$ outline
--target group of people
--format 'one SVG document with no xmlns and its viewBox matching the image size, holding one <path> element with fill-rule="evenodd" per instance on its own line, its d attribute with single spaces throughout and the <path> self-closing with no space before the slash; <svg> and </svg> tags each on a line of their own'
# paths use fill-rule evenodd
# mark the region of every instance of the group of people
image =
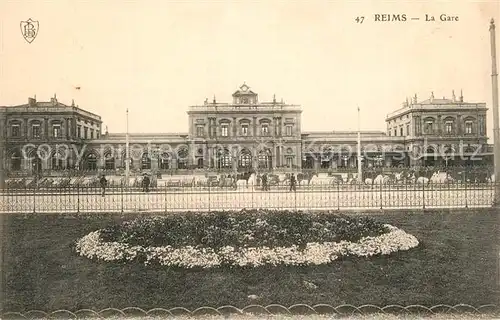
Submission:
<svg viewBox="0 0 500 320">
<path fill-rule="evenodd" d="M 262 190 L 264 191 L 268 191 L 270 190 L 269 186 L 269 182 L 268 180 L 269 178 L 266 172 L 261 177 L 262 186 Z M 296 191 L 297 180 L 294 173 L 292 173 L 290 177 L 290 191 Z"/>
<path fill-rule="evenodd" d="M 149 176 L 147 175 L 145 175 L 141 182 L 142 190 L 144 192 L 149 192 L 149 188 L 151 184 L 151 180 Z M 101 189 L 101 196 L 103 197 L 105 196 L 105 192 L 108 185 L 108 181 L 106 178 L 104 174 L 103 174 L 100 179 L 99 181 Z"/>
</svg>

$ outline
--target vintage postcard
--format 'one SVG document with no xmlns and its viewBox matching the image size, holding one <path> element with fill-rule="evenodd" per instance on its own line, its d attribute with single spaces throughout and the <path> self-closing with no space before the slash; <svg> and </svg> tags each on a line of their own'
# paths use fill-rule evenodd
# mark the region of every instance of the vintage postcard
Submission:
<svg viewBox="0 0 500 320">
<path fill-rule="evenodd" d="M 116 1 L 4 1 L 0 3 L 0 202 L 1 264 L 0 317 L 5 319 L 114 317 L 289 318 L 455 318 L 500 317 L 500 185 L 495 179 L 500 173 L 500 145 L 497 56 L 500 9 L 499 1 L 409 2 L 379 1 Z"/>
</svg>

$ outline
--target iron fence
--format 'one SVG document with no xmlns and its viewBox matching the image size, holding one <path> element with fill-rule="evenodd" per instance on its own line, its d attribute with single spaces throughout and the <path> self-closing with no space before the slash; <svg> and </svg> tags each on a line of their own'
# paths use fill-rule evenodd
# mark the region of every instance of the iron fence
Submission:
<svg viewBox="0 0 500 320">
<path fill-rule="evenodd" d="M 201 211 L 255 209 L 323 210 L 396 209 L 459 208 L 492 207 L 494 201 L 496 188 L 500 188 L 500 183 L 448 183 L 410 184 L 376 184 L 372 185 L 348 184 L 318 184 L 297 186 L 295 190 L 291 190 L 289 185 L 273 186 L 264 191 L 261 186 L 249 184 L 235 187 L 193 186 L 174 185 L 165 183 L 146 191 L 138 187 L 113 186 L 104 190 L 98 187 L 84 187 L 78 186 L 8 189 L 0 191 L 0 212 L 10 213 L 83 212 L 126 212 L 149 211 L 169 212 L 178 211 Z"/>
</svg>

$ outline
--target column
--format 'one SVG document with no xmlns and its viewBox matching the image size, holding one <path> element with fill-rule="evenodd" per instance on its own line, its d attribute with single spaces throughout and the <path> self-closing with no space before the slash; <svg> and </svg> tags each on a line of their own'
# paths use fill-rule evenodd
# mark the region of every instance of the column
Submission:
<svg viewBox="0 0 500 320">
<path fill-rule="evenodd" d="M 29 137 L 28 132 L 28 120 L 26 117 L 24 120 L 24 137 L 27 138 Z"/>
<path fill-rule="evenodd" d="M 253 136 L 256 137 L 257 135 L 257 117 L 254 116 L 253 119 Z"/>
<path fill-rule="evenodd" d="M 48 117 L 45 117 L 44 120 L 44 131 L 43 133 L 45 138 L 48 140 L 50 139 L 49 127 L 48 122 Z"/>
<path fill-rule="evenodd" d="M 71 124 L 71 120 L 72 119 L 68 118 L 66 120 L 66 135 L 68 140 L 70 139 L 72 135 L 71 134 L 71 128 L 72 128 Z"/>
<path fill-rule="evenodd" d="M 278 155 L 277 148 L 275 145 L 272 149 L 272 168 L 270 169 L 275 169 L 277 165 L 277 157 Z"/>
</svg>

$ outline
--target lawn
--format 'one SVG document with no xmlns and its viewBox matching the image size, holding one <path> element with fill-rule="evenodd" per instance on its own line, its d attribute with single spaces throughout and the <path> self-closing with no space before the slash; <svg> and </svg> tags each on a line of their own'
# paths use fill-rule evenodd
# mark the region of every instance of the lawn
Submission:
<svg viewBox="0 0 500 320">
<path fill-rule="evenodd" d="M 384 257 L 360 258 L 349 258 L 326 265 L 307 267 L 273 267 L 191 270 L 133 264 L 100 263 L 77 256 L 73 250 L 74 241 L 90 232 L 117 222 L 133 219 L 138 215 L 95 214 L 78 216 L 50 215 L 4 215 L 3 247 L 4 299 L 2 312 L 36 309 L 50 311 L 61 309 L 76 310 L 86 308 L 97 310 L 109 307 L 122 308 L 133 306 L 145 309 L 183 307 L 193 310 L 197 307 L 231 305 L 241 308 L 250 304 L 266 305 L 275 303 L 287 306 L 299 303 L 312 305 L 322 303 L 334 305 L 347 304 L 357 305 L 370 304 L 382 306 L 393 304 L 405 305 L 468 304 L 475 306 L 490 304 L 500 305 L 499 276 L 498 268 L 500 245 L 500 213 L 476 209 L 465 211 L 402 212 L 377 213 L 373 216 L 381 222 L 391 224 L 416 236 L 422 244 L 418 248 Z M 249 295 L 257 295 L 256 299 L 249 300 Z"/>
</svg>

